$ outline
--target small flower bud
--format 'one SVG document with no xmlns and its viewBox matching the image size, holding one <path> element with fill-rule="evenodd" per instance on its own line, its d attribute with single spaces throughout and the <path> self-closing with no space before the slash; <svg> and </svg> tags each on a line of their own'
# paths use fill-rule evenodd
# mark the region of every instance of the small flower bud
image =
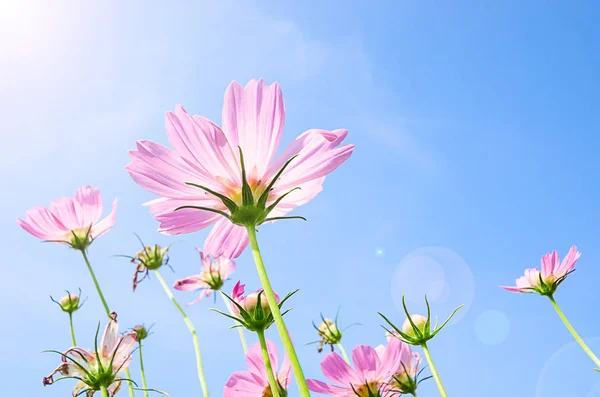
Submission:
<svg viewBox="0 0 600 397">
<path fill-rule="evenodd" d="M 327 344 L 333 345 L 338 343 L 341 341 L 342 335 L 336 324 L 333 320 L 326 318 L 319 326 L 317 331 L 319 335 L 323 338 L 323 342 Z"/>
<path fill-rule="evenodd" d="M 141 325 L 136 325 L 136 326 L 132 328 L 132 331 L 136 333 L 138 340 L 139 341 L 140 341 L 147 338 L 149 334 L 149 331 L 145 326 Z"/>
<path fill-rule="evenodd" d="M 417 314 L 410 314 L 410 318 L 416 327 L 421 333 L 423 336 L 425 333 L 425 327 L 427 322 L 427 318 L 421 315 Z M 408 317 L 404 322 L 402 326 L 402 332 L 411 337 L 418 337 Z"/>
<path fill-rule="evenodd" d="M 68 294 L 66 295 L 60 299 L 59 304 L 62 310 L 68 313 L 72 313 L 78 310 L 80 306 L 79 307 L 80 300 L 78 296 L 73 294 Z"/>
<path fill-rule="evenodd" d="M 147 246 L 141 251 L 137 253 L 134 259 L 142 264 L 149 270 L 155 270 L 160 268 L 164 264 L 165 257 L 169 247 L 162 247 L 158 245 L 153 246 Z"/>
<path fill-rule="evenodd" d="M 258 303 L 258 298 L 260 293 L 260 303 L 265 317 L 269 315 L 271 312 L 267 299 L 263 291 L 257 291 L 247 295 L 243 301 L 243 307 L 253 318 L 256 311 Z"/>
</svg>

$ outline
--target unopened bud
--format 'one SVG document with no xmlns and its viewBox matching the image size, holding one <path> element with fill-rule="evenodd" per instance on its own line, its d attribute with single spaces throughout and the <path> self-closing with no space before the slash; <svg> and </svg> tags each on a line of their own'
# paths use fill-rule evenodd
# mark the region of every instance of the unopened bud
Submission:
<svg viewBox="0 0 600 397">
<path fill-rule="evenodd" d="M 148 329 L 145 326 L 141 325 L 137 325 L 131 329 L 131 330 L 137 334 L 138 341 L 140 341 L 148 337 L 149 333 Z"/>
<path fill-rule="evenodd" d="M 421 333 L 421 335 L 425 335 L 425 329 L 427 322 L 427 318 L 421 315 L 417 314 L 410 314 L 410 318 L 416 327 Z M 404 322 L 402 326 L 402 332 L 407 335 L 411 337 L 418 337 L 414 330 L 413 325 L 409 319 L 407 318 Z"/>
<path fill-rule="evenodd" d="M 324 321 L 319 325 L 317 333 L 323 338 L 323 340 L 325 343 L 333 345 L 338 343 L 341 341 L 342 335 L 336 324 L 333 320 L 329 319 L 324 319 Z"/>
<path fill-rule="evenodd" d="M 59 302 L 59 305 L 63 311 L 68 313 L 72 313 L 76 311 L 80 308 L 80 300 L 79 296 L 72 294 L 68 293 L 68 294 L 61 298 Z"/>
</svg>

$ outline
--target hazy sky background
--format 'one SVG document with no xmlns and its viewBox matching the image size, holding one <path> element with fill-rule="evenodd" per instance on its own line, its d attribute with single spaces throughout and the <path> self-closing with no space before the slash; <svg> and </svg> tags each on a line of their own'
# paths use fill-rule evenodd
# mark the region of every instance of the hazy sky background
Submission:
<svg viewBox="0 0 600 397">
<path fill-rule="evenodd" d="M 59 245 L 39 243 L 14 223 L 29 208 L 72 193 L 86 183 L 100 188 L 106 204 L 119 197 L 117 227 L 94 243 L 89 254 L 110 305 L 118 312 L 121 327 L 157 323 L 144 351 L 150 386 L 168 391 L 173 397 L 200 396 L 191 339 L 181 319 L 154 278 L 130 292 L 134 266 L 112 254 L 133 254 L 138 248 L 135 231 L 148 243 L 181 241 L 172 247 L 171 262 L 176 272 L 162 271 L 169 281 L 198 272 L 200 265 L 194 247 L 202 245 L 206 232 L 172 238 L 157 234 L 157 224 L 140 204 L 154 197 L 131 181 L 124 168 L 137 139 L 150 139 L 167 145 L 163 114 L 179 104 L 220 124 L 223 93 L 230 81 L 262 77 L 282 85 L 287 110 L 283 146 L 308 128 L 349 128 L 348 142 L 357 145 L 353 157 L 328 178 L 324 191 L 312 202 L 294 212 L 308 217 L 309 222 L 282 222 L 261 228 L 260 241 L 271 280 L 280 295 L 300 287 L 287 320 L 307 376 L 322 379 L 316 347 L 303 345 L 318 338 L 310 322 L 342 308 L 342 324 L 363 323 L 344 334 L 344 346 L 386 343 L 377 310 L 402 323 L 399 296 L 407 294 L 409 306 L 422 311 L 422 295 L 429 294 L 434 314 L 445 318 L 457 304 L 467 304 L 457 321 L 432 342 L 430 348 L 450 396 L 600 397 L 600 378 L 544 298 L 511 294 L 496 286 L 513 283 L 526 267 L 538 266 L 541 255 L 556 248 L 562 257 L 573 243 L 584 253 L 575 272 L 555 297 L 590 346 L 600 353 L 598 306 L 599 181 L 600 69 L 600 9 L 596 2 L 441 2 L 237 1 L 168 3 L 155 1 L 54 2 L 4 0 L 0 6 L 0 109 L 3 152 L 0 158 L 3 256 L 0 281 L 0 341 L 2 389 L 6 395 L 69 396 L 73 383 L 65 381 L 44 389 L 40 380 L 57 365 L 59 358 L 39 351 L 69 347 L 68 320 L 48 298 L 81 287 L 89 300 L 74 319 L 80 345 L 91 348 L 96 324 L 105 317 L 80 255 Z M 211 394 L 218 397 L 229 374 L 246 368 L 236 331 L 227 331 L 230 321 L 207 309 L 216 305 L 210 300 L 187 309 L 200 334 Z M 227 290 L 240 278 L 251 291 L 260 287 L 251 256 L 246 251 Z M 437 396 L 433 381 L 423 383 L 420 396 Z M 196 295 L 177 293 L 182 304 Z M 293 383 L 289 396 L 298 395 Z M 267 336 L 277 339 L 274 327 Z"/>
</svg>

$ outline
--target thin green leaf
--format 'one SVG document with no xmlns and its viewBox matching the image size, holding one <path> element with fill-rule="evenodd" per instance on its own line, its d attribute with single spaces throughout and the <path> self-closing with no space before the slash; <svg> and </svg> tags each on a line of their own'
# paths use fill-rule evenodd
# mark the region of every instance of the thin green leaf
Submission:
<svg viewBox="0 0 600 397">
<path fill-rule="evenodd" d="M 298 157 L 298 153 L 289 159 L 277 173 L 266 188 L 261 195 L 258 200 L 258 204 L 259 208 L 265 208 L 268 197 L 269 194 L 276 182 L 279 178 L 283 172 L 291 162 L 293 160 Z"/>
<path fill-rule="evenodd" d="M 301 190 L 301 188 L 299 187 L 295 187 L 276 199 L 276 201 L 272 203 L 268 208 L 267 206 L 266 212 L 269 213 L 288 195 L 294 191 L 297 190 Z"/>
<path fill-rule="evenodd" d="M 254 204 L 254 198 L 250 187 L 247 181 L 246 174 L 244 159 L 242 150 L 240 146 L 238 146 L 240 157 L 241 166 L 242 174 L 242 201 L 244 206 L 249 206 Z"/>
<path fill-rule="evenodd" d="M 300 216 L 284 216 L 280 217 L 276 217 L 268 218 L 263 221 L 263 223 L 265 222 L 278 220 L 295 219 L 301 219 L 305 221 L 307 221 L 308 220 L 304 217 Z"/>
<path fill-rule="evenodd" d="M 231 220 L 231 216 L 223 211 L 210 208 L 206 207 L 196 206 L 180 206 L 175 209 L 175 211 L 177 211 L 183 209 L 196 209 L 216 213 L 225 217 L 230 220 Z"/>
<path fill-rule="evenodd" d="M 201 189 L 205 191 L 218 197 L 229 210 L 232 214 L 238 207 L 237 204 L 232 200 L 226 196 L 210 189 L 201 185 L 195 184 L 190 182 L 186 182 L 187 185 L 193 186 Z"/>
</svg>

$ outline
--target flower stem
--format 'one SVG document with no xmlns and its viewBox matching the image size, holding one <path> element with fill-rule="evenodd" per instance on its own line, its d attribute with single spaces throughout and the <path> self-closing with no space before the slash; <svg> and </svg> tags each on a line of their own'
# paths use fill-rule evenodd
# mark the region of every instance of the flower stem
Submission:
<svg viewBox="0 0 600 397">
<path fill-rule="evenodd" d="M 74 347 L 77 346 L 74 330 L 73 324 L 72 313 L 69 313 L 70 335 L 71 334 L 72 343 Z"/>
<path fill-rule="evenodd" d="M 192 323 L 188 317 L 185 312 L 176 300 L 171 291 L 169 287 L 158 270 L 154 270 L 157 278 L 161 284 L 167 295 L 176 307 L 181 314 L 189 330 L 192 335 L 196 356 L 196 360 L 198 375 L 200 382 L 202 391 L 204 396 L 208 397 L 209 395 L 207 384 L 204 374 L 200 347 L 198 338 L 197 333 Z"/>
<path fill-rule="evenodd" d="M 563 313 L 554 299 L 552 295 L 548 295 L 549 298 L 556 311 L 563 322 L 574 338 L 581 347 L 585 352 L 598 367 L 600 367 L 600 360 L 585 343 L 572 326 L 567 319 Z"/>
<path fill-rule="evenodd" d="M 341 343 L 342 342 L 338 343 L 337 344 L 337 345 L 343 357 L 346 362 L 346 363 L 350 364 L 350 361 L 348 356 L 346 352 Z"/>
<path fill-rule="evenodd" d="M 110 397 L 109 393 L 106 387 L 102 385 L 100 387 L 100 392 L 101 390 L 102 397 Z"/>
<path fill-rule="evenodd" d="M 108 317 L 110 318 L 111 316 L 111 312 L 106 301 L 99 285 L 98 281 L 92 268 L 86 253 L 85 250 L 81 250 L 82 254 L 87 266 L 94 283 L 105 310 Z"/>
<path fill-rule="evenodd" d="M 264 364 L 266 369 L 271 391 L 272 397 L 280 397 L 279 388 L 279 384 L 274 375 L 273 370 L 272 364 L 270 360 L 269 353 L 268 351 L 264 334 L 264 330 L 256 331 L 258 336 L 262 352 Z"/>
<path fill-rule="evenodd" d="M 427 346 L 425 342 L 424 344 L 420 346 L 422 347 L 424 354 L 430 368 L 433 377 L 436 383 L 440 393 L 443 397 L 447 397 L 447 394 L 442 383 L 438 373 L 436 369 Z"/>
<path fill-rule="evenodd" d="M 142 348 L 142 344 L 141 340 L 138 342 L 139 346 L 139 350 L 140 368 L 142 383 L 144 389 L 144 393 L 146 397 L 148 397 L 149 393 L 145 375 L 143 360 Z"/>
<path fill-rule="evenodd" d="M 107 303 L 91 265 L 86 253 L 85 249 L 82 249 L 81 251 L 86 264 L 91 276 L 96 288 L 105 310 L 108 317 L 111 318 L 111 312 Z M 131 382 L 127 382 L 128 384 L 128 388 L 130 397 L 134 397 L 135 393 L 133 388 L 133 384 Z M 125 371 L 126 377 L 131 380 L 131 376 L 129 368 L 126 368 Z M 108 397 L 108 392 L 106 392 L 106 393 Z"/>
<path fill-rule="evenodd" d="M 248 351 L 246 339 L 243 331 L 242 327 L 237 327 L 239 335 L 243 348 L 245 355 Z M 230 314 L 233 315 L 233 311 L 232 313 L 231 307 L 226 297 L 224 296 L 222 292 L 220 294 Z"/>
<path fill-rule="evenodd" d="M 284 322 L 266 271 L 262 258 L 258 244 L 255 227 L 253 226 L 247 226 L 249 240 L 257 270 L 266 297 L 277 328 L 294 373 L 301 397 L 310 397 L 310 393 L 308 389 L 304 374 L 292 342 L 288 331 Z"/>
</svg>

